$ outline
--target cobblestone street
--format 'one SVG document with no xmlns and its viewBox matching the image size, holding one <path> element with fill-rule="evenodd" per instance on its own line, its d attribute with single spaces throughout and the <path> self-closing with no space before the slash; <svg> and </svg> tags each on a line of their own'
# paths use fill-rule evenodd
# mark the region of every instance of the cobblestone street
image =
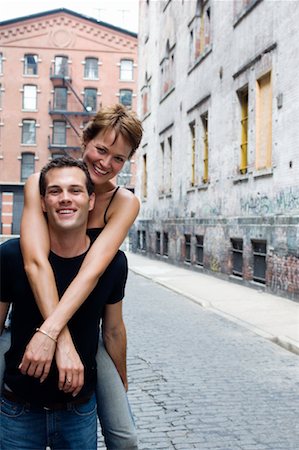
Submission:
<svg viewBox="0 0 299 450">
<path fill-rule="evenodd" d="M 299 369 L 297 356 L 235 324 L 202 308 L 184 297 L 130 272 L 124 307 L 124 312 L 128 333 L 128 344 L 129 398 L 138 430 L 140 450 L 153 449 L 173 449 L 180 450 L 203 449 L 282 450 L 294 450 L 299 448 L 298 414 L 299 408 L 298 392 L 299 382 Z"/>
</svg>

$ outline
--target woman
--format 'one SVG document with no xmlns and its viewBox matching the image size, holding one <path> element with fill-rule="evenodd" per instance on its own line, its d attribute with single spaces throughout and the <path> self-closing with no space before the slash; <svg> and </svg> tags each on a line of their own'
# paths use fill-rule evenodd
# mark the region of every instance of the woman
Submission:
<svg viewBox="0 0 299 450">
<path fill-rule="evenodd" d="M 40 205 L 38 182 L 39 175 L 35 174 L 28 179 L 25 188 L 25 200 L 21 228 L 21 245 L 26 271 L 39 308 L 45 320 L 40 328 L 47 334 L 35 333 L 28 345 L 20 366 L 20 371 L 44 380 L 48 373 L 54 353 L 59 370 L 59 381 L 61 389 L 76 395 L 82 386 L 83 366 L 73 344 L 66 325 L 69 320 L 91 292 L 125 238 L 139 211 L 139 201 L 130 191 L 116 187 L 113 180 L 138 147 L 142 136 L 142 126 L 136 116 L 121 105 L 101 109 L 83 131 L 83 159 L 86 163 L 95 187 L 96 200 L 94 209 L 90 213 L 88 224 L 89 233 L 98 236 L 87 255 L 78 274 L 59 301 L 53 273 L 48 261 L 49 241 L 47 226 Z M 106 444 L 109 449 L 137 448 L 136 437 L 125 392 L 127 388 L 126 371 L 121 372 L 121 380 L 101 341 L 97 357 L 98 369 L 97 398 L 98 402 L 98 413 Z M 59 341 L 56 348 L 54 340 L 49 339 L 48 334 Z"/>
</svg>

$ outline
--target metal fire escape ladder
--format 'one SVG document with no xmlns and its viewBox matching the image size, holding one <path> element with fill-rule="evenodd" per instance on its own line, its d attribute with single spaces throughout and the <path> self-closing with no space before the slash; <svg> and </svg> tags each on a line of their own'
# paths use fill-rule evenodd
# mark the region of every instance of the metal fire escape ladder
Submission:
<svg viewBox="0 0 299 450">
<path fill-rule="evenodd" d="M 88 112 L 87 108 L 86 107 L 79 96 L 78 95 L 74 89 L 70 81 L 64 77 L 64 82 L 67 86 L 73 93 L 76 98 L 83 107 L 86 112 Z"/>
<path fill-rule="evenodd" d="M 80 137 L 80 133 L 78 132 L 76 128 L 72 123 L 68 116 L 66 114 L 62 113 L 63 116 L 67 122 L 71 127 L 74 131 L 78 137 Z"/>
</svg>

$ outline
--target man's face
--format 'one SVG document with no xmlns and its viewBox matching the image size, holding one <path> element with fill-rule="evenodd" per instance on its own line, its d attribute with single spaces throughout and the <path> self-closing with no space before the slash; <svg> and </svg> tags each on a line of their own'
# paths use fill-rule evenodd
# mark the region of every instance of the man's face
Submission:
<svg viewBox="0 0 299 450">
<path fill-rule="evenodd" d="M 55 168 L 50 170 L 46 175 L 46 191 L 45 195 L 42 199 L 42 205 L 43 211 L 47 213 L 49 226 L 58 231 L 77 229 L 83 226 L 86 227 L 88 216 L 88 212 L 94 207 L 94 193 L 89 197 L 86 186 L 86 177 L 83 171 L 77 167 L 69 167 L 65 168 Z"/>
</svg>

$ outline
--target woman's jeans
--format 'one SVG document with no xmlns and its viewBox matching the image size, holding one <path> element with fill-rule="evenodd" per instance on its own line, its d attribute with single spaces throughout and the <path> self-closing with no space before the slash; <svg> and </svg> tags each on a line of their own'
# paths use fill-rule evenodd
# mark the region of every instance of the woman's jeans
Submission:
<svg viewBox="0 0 299 450">
<path fill-rule="evenodd" d="M 98 351 L 96 356 L 97 362 L 97 386 L 96 391 L 98 416 L 100 421 L 105 442 L 108 450 L 138 450 L 136 431 L 126 392 L 120 377 L 113 362 L 105 349 L 102 339 L 100 338 Z M 0 386 L 2 384 L 4 369 L 4 354 L 8 349 L 10 345 L 10 332 L 4 331 L 0 337 Z"/>
</svg>

